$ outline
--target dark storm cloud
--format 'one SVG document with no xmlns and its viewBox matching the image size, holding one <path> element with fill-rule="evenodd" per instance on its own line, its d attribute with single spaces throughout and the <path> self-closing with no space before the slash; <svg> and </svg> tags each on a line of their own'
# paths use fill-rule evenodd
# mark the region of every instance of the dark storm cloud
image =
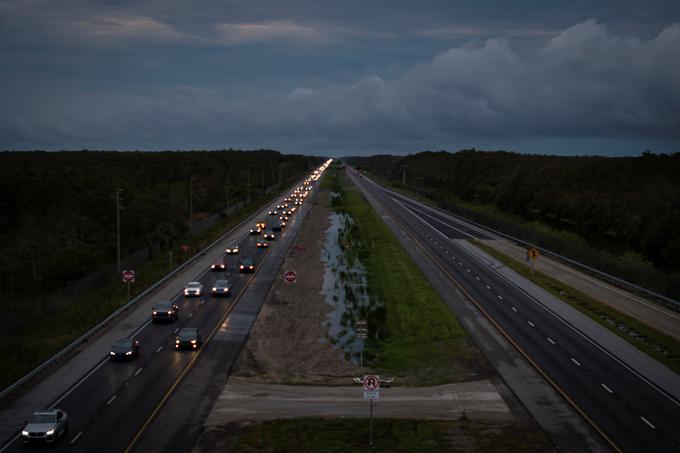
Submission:
<svg viewBox="0 0 680 453">
<path fill-rule="evenodd" d="M 14 18 L 8 26 L 3 22 L 2 60 L 13 62 L 12 69 L 0 69 L 0 89 L 5 100 L 0 108 L 0 148 L 101 148 L 156 149 L 244 147 L 266 146 L 291 151 L 404 151 L 432 148 L 482 147 L 566 150 L 565 140 L 583 149 L 587 146 L 638 152 L 645 147 L 680 148 L 680 25 L 667 22 L 659 12 L 639 26 L 638 10 L 618 1 L 620 15 L 606 24 L 582 17 L 582 10 L 526 1 L 492 19 L 486 18 L 482 7 L 450 8 L 451 3 L 430 2 L 441 7 L 439 12 L 414 9 L 409 2 L 372 3 L 363 10 L 351 3 L 287 2 L 203 2 L 202 8 L 182 9 L 183 2 L 63 2 L 58 9 L 52 1 L 25 0 L 0 3 L 0 14 Z M 586 11 L 603 14 L 610 2 L 578 2 Z M 581 20 L 565 25 L 565 17 Z"/>
</svg>

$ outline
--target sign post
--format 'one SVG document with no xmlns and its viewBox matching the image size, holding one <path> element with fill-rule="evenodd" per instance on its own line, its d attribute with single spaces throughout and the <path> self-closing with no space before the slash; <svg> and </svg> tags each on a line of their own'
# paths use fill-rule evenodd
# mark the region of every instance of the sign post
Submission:
<svg viewBox="0 0 680 453">
<path fill-rule="evenodd" d="M 370 404 L 369 423 L 369 446 L 373 448 L 373 399 L 379 399 L 380 379 L 378 375 L 365 375 L 363 379 L 364 395 L 364 399 L 369 399 Z"/>
<path fill-rule="evenodd" d="M 295 283 L 296 279 L 296 272 L 294 271 L 286 271 L 284 274 L 284 281 L 287 283 Z"/>
<path fill-rule="evenodd" d="M 130 301 L 131 283 L 135 282 L 135 271 L 133 270 L 123 270 L 122 273 L 122 281 L 127 284 L 127 300 Z"/>
<path fill-rule="evenodd" d="M 534 270 L 535 260 L 540 256 L 540 252 L 535 248 L 531 248 L 527 253 L 527 260 L 529 263 L 530 269 L 530 273 L 533 274 Z"/>
<path fill-rule="evenodd" d="M 367 320 L 358 320 L 356 323 L 356 328 L 357 338 L 361 339 L 362 343 L 360 353 L 360 367 L 363 368 L 363 352 L 365 344 L 368 335 Z"/>
</svg>

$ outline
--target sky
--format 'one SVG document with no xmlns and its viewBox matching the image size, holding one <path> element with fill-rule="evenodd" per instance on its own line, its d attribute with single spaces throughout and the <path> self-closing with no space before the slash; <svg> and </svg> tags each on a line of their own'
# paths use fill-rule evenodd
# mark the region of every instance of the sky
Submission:
<svg viewBox="0 0 680 453">
<path fill-rule="evenodd" d="M 680 0 L 363 0 L 0 0 L 0 150 L 107 149 L 111 150 L 276 149 L 283 152 L 332 156 L 414 153 L 423 150 L 457 150 L 467 148 L 567 155 L 637 155 L 646 150 L 659 153 L 680 151 Z"/>
</svg>

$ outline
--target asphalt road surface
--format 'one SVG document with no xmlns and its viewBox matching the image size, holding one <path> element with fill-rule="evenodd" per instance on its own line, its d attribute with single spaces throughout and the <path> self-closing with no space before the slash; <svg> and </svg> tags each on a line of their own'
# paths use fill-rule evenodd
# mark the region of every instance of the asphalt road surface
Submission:
<svg viewBox="0 0 680 453">
<path fill-rule="evenodd" d="M 200 350 L 174 350 L 176 334 L 182 327 L 196 327 L 201 330 L 204 342 L 202 349 L 240 298 L 257 274 L 240 274 L 238 268 L 241 259 L 250 258 L 258 269 L 269 254 L 269 249 L 256 248 L 255 241 L 262 236 L 245 234 L 236 241 L 240 247 L 239 255 L 216 254 L 215 260 L 226 258 L 228 268 L 224 271 L 214 271 L 207 269 L 193 280 L 203 283 L 203 295 L 199 297 L 186 297 L 181 293 L 176 295 L 172 301 L 180 307 L 179 316 L 176 322 L 162 323 L 151 323 L 151 312 L 148 321 L 141 325 L 132 337 L 141 341 L 140 355 L 136 359 L 125 362 L 112 362 L 105 358 L 53 405 L 66 411 L 69 417 L 68 432 L 52 446 L 51 451 L 87 452 L 124 452 L 158 406 L 190 369 L 200 356 Z M 231 296 L 212 297 L 211 290 L 214 281 L 228 278 L 232 282 Z M 301 205 L 290 219 L 289 224 L 282 232 L 275 232 L 277 239 L 270 242 L 273 249 L 288 233 L 291 227 L 307 206 Z M 22 441 L 16 437 L 12 442 L 0 448 L 2 452 L 23 451 Z M 278 217 L 266 215 L 269 206 L 261 216 L 267 223 L 268 230 Z M 168 426 L 168 433 L 172 432 L 174 427 Z M 241 345 L 232 345 L 239 350 Z M 279 204 L 280 200 L 271 203 Z"/>
<path fill-rule="evenodd" d="M 450 276 L 478 307 L 603 437 L 614 449 L 625 451 L 648 451 L 661 452 L 680 451 L 680 403 L 626 366 L 623 362 L 606 351 L 510 282 L 502 278 L 467 252 L 452 239 L 485 238 L 484 233 L 475 227 L 441 214 L 414 201 L 386 190 L 362 177 L 350 169 L 355 181 L 366 191 L 371 194 L 400 226 L 438 265 L 441 270 Z"/>
</svg>

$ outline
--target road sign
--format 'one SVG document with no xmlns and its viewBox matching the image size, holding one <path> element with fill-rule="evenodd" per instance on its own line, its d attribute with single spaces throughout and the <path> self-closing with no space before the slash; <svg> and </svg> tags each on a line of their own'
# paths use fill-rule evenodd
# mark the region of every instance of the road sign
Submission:
<svg viewBox="0 0 680 453">
<path fill-rule="evenodd" d="M 135 282 L 135 271 L 133 270 L 123 270 L 122 273 L 122 281 L 125 283 L 131 283 Z"/>
<path fill-rule="evenodd" d="M 540 253 L 537 249 L 533 248 L 527 252 L 528 257 L 532 259 L 533 260 L 537 259 L 539 257 Z"/>
<path fill-rule="evenodd" d="M 365 391 L 378 391 L 380 388 L 380 379 L 378 375 L 365 375 L 363 381 L 364 392 Z"/>
<path fill-rule="evenodd" d="M 296 280 L 296 272 L 294 271 L 286 271 L 284 274 L 284 281 L 287 283 L 294 283 Z"/>
</svg>

